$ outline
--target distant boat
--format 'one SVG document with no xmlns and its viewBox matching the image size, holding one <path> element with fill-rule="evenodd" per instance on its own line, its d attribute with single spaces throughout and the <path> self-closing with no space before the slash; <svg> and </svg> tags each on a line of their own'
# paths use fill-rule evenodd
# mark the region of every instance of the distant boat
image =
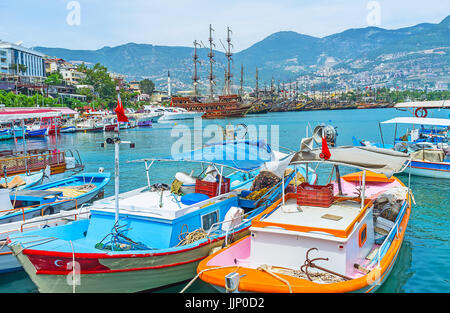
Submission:
<svg viewBox="0 0 450 313">
<path fill-rule="evenodd" d="M 69 126 L 65 126 L 61 127 L 61 128 L 60 132 L 63 133 L 69 133 L 76 132 L 76 126 L 71 125 Z"/>
<path fill-rule="evenodd" d="M 25 135 L 27 137 L 43 137 L 47 135 L 47 129 L 45 128 L 41 128 L 43 129 L 30 130 L 26 130 Z"/>
</svg>

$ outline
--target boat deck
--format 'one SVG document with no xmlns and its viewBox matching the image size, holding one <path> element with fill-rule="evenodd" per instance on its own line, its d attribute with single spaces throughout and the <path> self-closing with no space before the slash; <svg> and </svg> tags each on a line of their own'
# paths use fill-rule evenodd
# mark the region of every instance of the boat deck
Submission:
<svg viewBox="0 0 450 313">
<path fill-rule="evenodd" d="M 148 191 L 148 187 L 144 187 L 128 192 L 119 195 L 119 203 L 120 213 L 131 213 L 135 215 L 168 219 L 173 219 L 198 209 L 205 206 L 216 202 L 231 196 L 230 194 L 226 194 L 190 205 L 181 204 L 181 197 L 174 197 L 169 190 L 164 190 L 161 198 L 161 191 L 152 192 Z M 115 198 L 113 196 L 101 200 L 95 201 L 91 210 L 104 211 L 110 212 L 115 210 Z M 162 201 L 162 207 L 159 206 Z"/>
</svg>

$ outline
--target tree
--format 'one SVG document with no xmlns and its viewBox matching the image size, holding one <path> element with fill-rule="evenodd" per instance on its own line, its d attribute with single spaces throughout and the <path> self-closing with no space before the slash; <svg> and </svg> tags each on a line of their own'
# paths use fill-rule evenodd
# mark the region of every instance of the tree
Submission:
<svg viewBox="0 0 450 313">
<path fill-rule="evenodd" d="M 145 80 L 140 81 L 139 85 L 142 93 L 151 95 L 154 91 L 155 86 L 153 82 L 152 81 L 148 79 L 143 79 Z"/>
<path fill-rule="evenodd" d="M 60 85 L 62 83 L 63 79 L 62 75 L 58 72 L 56 72 L 47 77 L 47 79 L 45 81 L 46 84 L 49 85 Z"/>
<path fill-rule="evenodd" d="M 95 91 L 98 95 L 99 98 L 103 100 L 108 104 L 114 103 L 116 101 L 116 97 L 115 90 L 116 84 L 114 80 L 112 80 L 107 71 L 107 68 L 99 63 L 97 63 L 91 68 L 87 68 L 85 74 L 86 72 L 86 78 L 81 81 L 82 84 L 87 84 L 93 86 Z"/>
</svg>

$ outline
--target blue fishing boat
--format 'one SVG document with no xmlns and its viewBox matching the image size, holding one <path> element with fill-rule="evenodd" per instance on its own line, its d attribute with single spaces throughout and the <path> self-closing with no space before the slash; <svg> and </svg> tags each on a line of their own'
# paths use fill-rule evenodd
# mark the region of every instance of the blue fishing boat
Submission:
<svg viewBox="0 0 450 313">
<path fill-rule="evenodd" d="M 31 130 L 26 130 L 25 135 L 27 137 L 43 137 L 47 135 L 47 128 L 43 128 L 39 129 Z"/>
<path fill-rule="evenodd" d="M 43 215 L 50 215 L 58 212 L 61 210 L 69 210 L 88 202 L 92 200 L 100 194 L 110 179 L 110 173 L 85 173 L 75 175 L 71 177 L 41 185 L 21 190 L 17 190 L 10 193 L 10 199 L 12 203 L 12 209 L 8 210 L 4 210 L 0 212 L 0 224 L 3 224 L 35 217 Z"/>
<path fill-rule="evenodd" d="M 311 170 L 308 174 L 304 167 L 298 167 L 285 177 L 284 159 L 277 159 L 269 146 L 260 142 L 239 142 L 235 141 L 208 145 L 200 149 L 163 158 L 135 160 L 146 164 L 147 186 L 94 202 L 90 209 L 91 219 L 72 222 L 62 226 L 28 232 L 28 238 L 13 235 L 9 237 L 9 245 L 40 292 L 133 292 L 152 289 L 193 278 L 199 261 L 208 256 L 211 251 L 246 235 L 252 219 L 279 198 L 291 181 L 301 175 L 314 183 L 318 177 Z M 196 192 L 183 195 L 176 194 L 159 184 L 150 184 L 149 170 L 154 162 L 191 162 L 215 167 L 218 173 L 218 180 L 197 180 Z M 223 176 L 225 168 L 248 173 L 260 169 L 262 175 L 270 169 L 276 169 L 277 163 L 282 169 L 282 177 L 265 191 L 240 188 L 230 189 L 230 179 Z M 74 279 L 72 285 L 67 284 L 67 275 L 71 273 L 67 265 L 75 260 L 79 266 L 77 274 L 80 285 Z M 261 196 L 257 200 L 249 198 L 249 193 L 261 192 Z M 240 186 L 249 185 L 248 181 L 242 181 Z"/>
<path fill-rule="evenodd" d="M 67 125 L 69 126 L 65 126 L 61 127 L 60 132 L 63 133 L 72 133 L 77 131 L 76 126 L 72 125 Z"/>
<path fill-rule="evenodd" d="M 448 144 L 450 136 L 450 119 L 432 118 L 404 117 L 398 117 L 380 123 L 380 132 L 382 124 L 395 124 L 395 131 L 393 144 L 386 144 L 383 137 L 381 133 L 382 143 L 373 143 L 369 141 L 365 141 L 353 139 L 355 145 L 364 146 L 371 146 L 391 149 L 409 154 L 411 158 L 410 166 L 406 172 L 412 175 L 436 178 L 450 179 L 450 149 Z M 412 129 L 407 131 L 405 135 L 398 137 L 397 132 L 398 125 L 402 124 L 413 125 Z"/>
</svg>

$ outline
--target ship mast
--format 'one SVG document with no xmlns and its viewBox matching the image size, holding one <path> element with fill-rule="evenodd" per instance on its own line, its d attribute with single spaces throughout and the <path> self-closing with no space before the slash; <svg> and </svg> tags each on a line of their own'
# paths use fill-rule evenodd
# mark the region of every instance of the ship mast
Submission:
<svg viewBox="0 0 450 313">
<path fill-rule="evenodd" d="M 213 60 L 214 55 L 213 50 L 213 46 L 215 46 L 213 42 L 212 34 L 213 28 L 212 30 L 212 26 L 210 23 L 209 32 L 210 36 L 209 37 L 210 47 L 210 51 L 208 54 L 208 56 L 210 60 L 210 71 L 209 75 L 210 87 L 210 96 L 211 100 L 213 99 L 214 95 L 214 90 L 213 88 L 215 75 L 214 77 L 213 72 L 213 68 L 214 58 Z"/>
<path fill-rule="evenodd" d="M 256 98 L 259 99 L 259 92 L 258 79 L 259 81 L 258 74 L 258 69 L 256 66 L 256 74 L 255 81 L 256 79 L 256 84 L 255 88 Z"/>
<path fill-rule="evenodd" d="M 242 98 L 243 95 L 243 89 L 244 73 L 244 69 L 242 63 L 241 65 L 241 72 L 240 87 L 240 94 Z"/>
<path fill-rule="evenodd" d="M 194 63 L 194 74 L 192 78 L 193 82 L 194 90 L 194 98 L 196 99 L 198 95 L 198 82 L 199 78 L 197 72 L 197 63 L 199 63 L 198 58 L 197 50 L 197 46 L 201 46 L 200 45 L 195 39 L 194 41 L 194 53 L 193 57 Z"/>
<path fill-rule="evenodd" d="M 232 58 L 231 47 L 232 46 L 231 42 L 230 33 L 232 33 L 231 29 L 228 26 L 227 28 L 227 50 L 226 54 L 227 60 L 227 65 L 226 84 L 226 91 L 227 95 L 230 95 L 231 93 L 231 76 L 232 78 L 231 69 L 231 62 Z"/>
</svg>

